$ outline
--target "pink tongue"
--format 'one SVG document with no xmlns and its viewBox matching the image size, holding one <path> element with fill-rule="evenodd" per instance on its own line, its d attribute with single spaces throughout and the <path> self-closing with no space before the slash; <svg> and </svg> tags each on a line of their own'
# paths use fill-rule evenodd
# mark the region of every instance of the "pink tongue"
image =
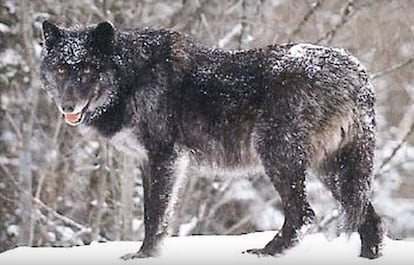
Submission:
<svg viewBox="0 0 414 265">
<path fill-rule="evenodd" d="M 80 113 L 70 114 L 65 114 L 65 118 L 66 122 L 71 123 L 77 123 L 80 119 L 81 113 L 79 112 Z"/>
</svg>

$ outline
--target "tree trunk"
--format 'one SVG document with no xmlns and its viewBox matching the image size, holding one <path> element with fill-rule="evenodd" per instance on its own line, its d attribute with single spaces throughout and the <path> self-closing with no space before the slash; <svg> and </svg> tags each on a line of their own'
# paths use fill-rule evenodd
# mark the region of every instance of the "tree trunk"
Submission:
<svg viewBox="0 0 414 265">
<path fill-rule="evenodd" d="M 21 198 L 20 196 L 22 222 L 21 222 L 19 238 L 18 244 L 31 246 L 33 239 L 32 200 L 32 163 L 31 142 L 33 131 L 33 122 L 38 100 L 38 93 L 39 89 L 37 69 L 35 62 L 35 55 L 32 43 L 33 37 L 32 27 L 30 18 L 31 16 L 31 5 L 32 1 L 21 1 L 21 28 L 24 51 L 25 51 L 25 59 L 30 69 L 30 85 L 24 92 L 26 95 L 26 105 L 27 109 L 24 113 L 24 121 L 22 131 L 23 139 L 19 155 L 19 173 L 21 189 Z"/>
<path fill-rule="evenodd" d="M 120 215 L 121 213 L 122 227 L 122 240 L 133 240 L 132 231 L 133 209 L 133 196 L 135 179 L 134 174 L 135 165 L 134 164 L 135 159 L 125 154 L 123 156 L 123 166 L 122 164 L 123 169 L 121 179 L 121 210 Z"/>
</svg>

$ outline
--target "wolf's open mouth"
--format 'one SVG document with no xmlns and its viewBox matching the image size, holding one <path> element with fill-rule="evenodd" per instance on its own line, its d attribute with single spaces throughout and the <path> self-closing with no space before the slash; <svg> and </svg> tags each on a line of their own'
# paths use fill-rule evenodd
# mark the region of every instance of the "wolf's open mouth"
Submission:
<svg viewBox="0 0 414 265">
<path fill-rule="evenodd" d="M 64 115 L 66 123 L 67 123 L 74 126 L 80 124 L 83 118 L 83 111 L 78 113 L 64 114 Z"/>
<path fill-rule="evenodd" d="M 88 109 L 89 101 L 85 104 L 85 105 L 81 110 L 81 111 L 74 113 L 64 113 L 64 118 L 66 123 L 72 126 L 76 126 L 80 124 L 84 119 L 86 110 Z"/>
<path fill-rule="evenodd" d="M 91 102 L 95 100 L 99 97 L 101 91 L 99 86 L 96 86 L 92 94 L 89 99 L 83 106 L 83 107 L 76 109 L 81 111 L 69 113 L 62 112 L 66 123 L 72 126 L 76 126 L 80 124 L 84 121 L 86 115 L 85 115 L 88 111 Z"/>
</svg>

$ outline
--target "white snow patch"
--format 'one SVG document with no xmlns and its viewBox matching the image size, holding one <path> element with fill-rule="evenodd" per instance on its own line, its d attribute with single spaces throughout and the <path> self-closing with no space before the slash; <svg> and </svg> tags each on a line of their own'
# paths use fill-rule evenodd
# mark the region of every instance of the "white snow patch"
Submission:
<svg viewBox="0 0 414 265">
<path fill-rule="evenodd" d="M 298 58 L 302 57 L 306 55 L 306 51 L 304 49 L 302 45 L 296 45 L 292 47 L 289 50 L 289 54 L 290 56 Z"/>
<path fill-rule="evenodd" d="M 258 226 L 257 228 L 264 231 L 269 230 L 275 227 L 280 227 L 283 225 L 284 219 L 284 215 L 280 212 L 282 211 L 276 210 L 274 207 L 268 206 L 262 210 L 255 215 L 255 222 L 256 222 Z"/>
<path fill-rule="evenodd" d="M 178 264 L 182 265 L 187 264 L 240 264 L 276 264 L 280 265 L 289 264 L 372 264 L 411 264 L 414 259 L 414 241 L 396 241 L 386 238 L 383 257 L 375 260 L 367 260 L 358 257 L 360 245 L 358 234 L 353 234 L 349 237 L 341 236 L 329 242 L 322 234 L 307 235 L 298 246 L 277 257 L 267 257 L 259 258 L 253 255 L 240 253 L 249 248 L 262 247 L 274 236 L 275 232 L 264 232 L 237 236 L 199 236 L 167 238 L 163 248 L 163 253 L 161 257 L 141 260 L 124 261 L 118 258 L 124 254 L 137 251 L 139 245 L 135 242 L 117 242 L 97 243 L 87 246 L 68 248 L 37 248 L 21 247 L 11 250 L 0 255 L 0 264 L 6 264 L 10 265 L 17 264 L 45 265 L 66 264 L 98 264 L 102 265 L 109 264 L 113 265 L 138 264 L 142 265 L 151 264 Z"/>
<path fill-rule="evenodd" d="M 73 237 L 74 239 L 74 231 L 71 229 L 67 227 L 63 226 L 58 226 L 57 225 L 56 230 L 62 235 L 63 241 L 70 241 Z"/>
<path fill-rule="evenodd" d="M 307 49 L 308 50 L 314 49 L 315 50 L 324 48 L 322 46 L 318 46 L 313 44 L 303 43 L 292 46 L 289 50 L 289 56 L 293 57 L 298 58 L 306 56 Z"/>
<path fill-rule="evenodd" d="M 16 225 L 11 225 L 9 226 L 8 226 L 7 230 L 7 234 L 10 236 L 18 236 L 19 234 L 19 227 Z"/>
<path fill-rule="evenodd" d="M 250 199 L 253 200 L 258 197 L 258 195 L 256 191 L 252 186 L 252 182 L 246 179 L 240 179 L 232 184 L 229 191 L 226 195 L 227 199 L 248 200 Z"/>
<path fill-rule="evenodd" d="M 0 23 L 0 32 L 6 33 L 11 32 L 11 30 L 9 26 L 3 23 Z"/>
<path fill-rule="evenodd" d="M 21 63 L 21 57 L 15 50 L 11 49 L 6 49 L 0 55 L 0 60 L 1 58 L 0 65 L 1 66 L 13 65 L 15 66 L 19 64 L 20 61 Z"/>
<path fill-rule="evenodd" d="M 52 232 L 48 232 L 47 235 L 47 237 L 49 242 L 55 242 L 56 240 L 56 234 Z"/>
<path fill-rule="evenodd" d="M 193 217 L 190 221 L 190 222 L 180 225 L 179 229 L 179 233 L 177 233 L 181 236 L 185 236 L 188 235 L 191 231 L 191 230 L 195 228 L 199 220 L 195 217 Z"/>
<path fill-rule="evenodd" d="M 142 226 L 143 225 L 143 221 L 139 219 L 133 219 L 132 224 L 132 231 L 137 232 L 135 231 L 139 231 L 139 230 Z"/>
</svg>

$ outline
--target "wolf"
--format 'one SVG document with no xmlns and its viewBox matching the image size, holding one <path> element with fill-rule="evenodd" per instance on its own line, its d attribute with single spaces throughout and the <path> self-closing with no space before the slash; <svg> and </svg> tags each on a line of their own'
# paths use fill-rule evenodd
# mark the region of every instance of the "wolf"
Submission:
<svg viewBox="0 0 414 265">
<path fill-rule="evenodd" d="M 375 211 L 370 199 L 375 141 L 375 94 L 366 70 L 357 59 L 344 50 L 302 43 L 275 45 L 250 50 L 228 51 L 205 47 L 186 35 L 166 29 L 145 28 L 121 29 L 106 21 L 91 25 L 65 28 L 44 20 L 43 25 L 44 42 L 40 67 L 42 84 L 53 99 L 67 124 L 74 126 L 91 126 L 114 143 L 140 157 L 144 192 L 144 212 L 145 238 L 138 252 L 125 255 L 123 259 L 145 258 L 159 255 L 161 242 L 169 232 L 168 224 L 171 220 L 186 179 L 202 168 L 221 168 L 247 173 L 260 172 L 269 177 L 281 198 L 285 217 L 284 223 L 273 239 L 262 248 L 250 249 L 247 253 L 276 256 L 297 245 L 305 230 L 315 222 L 315 214 L 308 201 L 305 189 L 305 180 L 308 174 L 316 174 L 332 193 L 343 211 L 345 232 L 358 232 L 361 240 L 361 257 L 372 259 L 381 256 L 384 231 L 381 218 Z"/>
</svg>

